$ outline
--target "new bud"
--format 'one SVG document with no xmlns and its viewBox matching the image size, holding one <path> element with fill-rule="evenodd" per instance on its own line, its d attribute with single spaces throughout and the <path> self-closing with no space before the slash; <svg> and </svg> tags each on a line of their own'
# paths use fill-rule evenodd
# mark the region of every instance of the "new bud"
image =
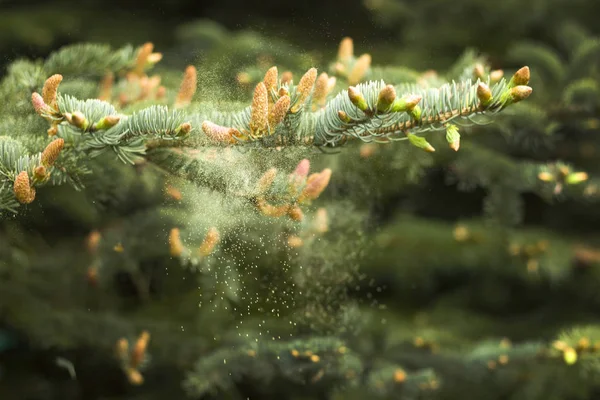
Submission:
<svg viewBox="0 0 600 400">
<path fill-rule="evenodd" d="M 414 134 L 408 134 L 408 139 L 411 144 L 428 152 L 434 152 L 435 150 L 433 146 L 423 137 L 418 136 Z"/>
<path fill-rule="evenodd" d="M 97 130 L 106 130 L 114 126 L 120 121 L 120 117 L 116 115 L 108 115 L 99 121 L 95 124 L 94 125 L 94 129 Z"/>
<path fill-rule="evenodd" d="M 449 124 L 446 127 L 446 139 L 449 144 L 449 147 L 455 151 L 458 151 L 460 146 L 460 136 L 457 125 Z"/>
<path fill-rule="evenodd" d="M 396 99 L 392 105 L 390 111 L 393 112 L 399 112 L 412 111 L 422 99 L 422 96 L 414 94 L 403 95 L 400 99 Z"/>
<path fill-rule="evenodd" d="M 518 86 L 526 85 L 529 83 L 530 77 L 530 70 L 528 66 L 527 66 L 520 68 L 512 77 L 508 84 L 508 87 L 511 88 Z"/>
<path fill-rule="evenodd" d="M 377 104 L 377 111 L 381 113 L 387 112 L 393 103 L 396 99 L 396 91 L 392 85 L 386 85 L 379 93 Z"/>
<path fill-rule="evenodd" d="M 354 105 L 358 108 L 363 112 L 368 110 L 368 106 L 366 101 L 364 97 L 354 86 L 350 86 L 348 89 L 348 96 L 353 105 Z"/>
<path fill-rule="evenodd" d="M 85 131 L 89 126 L 89 122 L 84 115 L 84 114 L 78 111 L 76 111 L 71 114 L 71 120 L 70 122 L 75 126 L 83 131 Z"/>
<path fill-rule="evenodd" d="M 477 87 L 477 96 L 480 102 L 483 107 L 486 107 L 490 105 L 493 99 L 491 90 L 490 89 L 486 83 L 480 82 Z"/>
</svg>

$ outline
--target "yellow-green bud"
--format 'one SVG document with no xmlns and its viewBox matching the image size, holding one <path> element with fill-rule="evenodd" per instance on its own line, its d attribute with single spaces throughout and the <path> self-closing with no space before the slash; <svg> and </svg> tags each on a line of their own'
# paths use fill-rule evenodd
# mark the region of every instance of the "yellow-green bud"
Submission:
<svg viewBox="0 0 600 400">
<path fill-rule="evenodd" d="M 395 100 L 391 107 L 390 112 L 399 112 L 410 111 L 414 109 L 421 100 L 422 96 L 414 94 L 408 94 L 410 95 L 405 95 L 400 98 Z"/>
<path fill-rule="evenodd" d="M 568 174 L 565 180 L 567 184 L 578 184 L 588 180 L 588 174 L 585 172 L 577 172 L 569 174 Z"/>
<path fill-rule="evenodd" d="M 414 120 L 419 121 L 421 118 L 422 112 L 421 108 L 417 105 L 409 111 L 409 112 L 411 116 Z"/>
<path fill-rule="evenodd" d="M 114 126 L 120 121 L 120 117 L 116 115 L 108 115 L 99 121 L 95 124 L 94 125 L 94 129 L 97 130 L 106 130 Z"/>
<path fill-rule="evenodd" d="M 353 120 L 348 116 L 348 114 L 342 110 L 339 110 L 338 113 L 338 117 L 345 123 L 349 123 Z"/>
<path fill-rule="evenodd" d="M 174 135 L 177 137 L 184 137 L 188 135 L 191 131 L 192 127 L 190 123 L 188 122 L 184 122 L 186 123 L 183 123 L 175 130 Z"/>
<path fill-rule="evenodd" d="M 508 84 L 508 87 L 511 88 L 518 86 L 526 85 L 529 83 L 530 77 L 530 71 L 528 66 L 527 66 L 520 68 L 512 77 Z"/>
<path fill-rule="evenodd" d="M 89 122 L 82 112 L 78 112 L 80 111 L 76 111 L 71 114 L 71 123 L 78 128 L 84 131 L 89 127 Z"/>
<path fill-rule="evenodd" d="M 460 135 L 457 126 L 452 124 L 447 124 L 446 127 L 446 139 L 449 144 L 450 148 L 456 151 L 458 151 L 460 146 Z"/>
<path fill-rule="evenodd" d="M 434 152 L 435 150 L 433 146 L 423 137 L 418 136 L 414 134 L 408 134 L 408 139 L 411 144 L 428 152 Z"/>
<path fill-rule="evenodd" d="M 389 110 L 396 98 L 396 93 L 394 87 L 391 85 L 386 85 L 379 93 L 377 104 L 377 112 L 383 113 Z"/>
<path fill-rule="evenodd" d="M 477 87 L 477 96 L 480 102 L 483 107 L 486 107 L 490 105 L 493 99 L 491 90 L 490 89 L 486 83 L 480 82 Z"/>
<path fill-rule="evenodd" d="M 355 87 L 351 86 L 348 89 L 348 95 L 351 102 L 363 112 L 368 110 L 368 106 L 366 101 L 364 97 Z"/>
<path fill-rule="evenodd" d="M 532 88 L 528 86 L 520 85 L 516 86 L 505 92 L 503 94 L 501 98 L 502 103 L 506 103 L 510 104 L 512 103 L 516 103 L 525 99 L 529 97 L 532 92 Z"/>
</svg>

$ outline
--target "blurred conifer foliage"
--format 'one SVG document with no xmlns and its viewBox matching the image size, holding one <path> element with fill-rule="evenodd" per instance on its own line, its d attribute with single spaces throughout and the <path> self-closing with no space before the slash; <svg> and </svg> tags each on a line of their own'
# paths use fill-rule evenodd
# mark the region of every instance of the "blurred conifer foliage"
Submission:
<svg viewBox="0 0 600 400">
<path fill-rule="evenodd" d="M 175 45 L 164 49 L 152 42 L 117 45 L 84 42 L 55 48 L 47 57 L 12 60 L 0 84 L 0 374 L 0 398 L 17 399 L 425 399 L 592 399 L 598 396 L 600 279 L 598 131 L 599 41 L 592 30 L 573 22 L 554 25 L 551 38 L 520 39 L 528 20 L 551 9 L 532 1 L 538 14 L 510 3 L 505 13 L 487 15 L 494 5 L 478 2 L 481 22 L 499 18 L 514 30 L 491 35 L 494 63 L 469 38 L 453 37 L 462 48 L 446 69 L 421 69 L 407 63 L 378 61 L 377 51 L 346 36 L 324 53 L 249 30 L 232 31 L 211 20 L 181 23 L 174 31 Z M 427 11 L 423 1 L 406 8 L 403 2 L 369 1 L 375 16 L 397 18 Z M 449 33 L 431 32 L 426 38 L 442 42 L 458 29 L 455 17 L 452 26 L 432 24 L 440 9 L 432 8 L 423 20 Z M 420 43 L 396 49 L 423 50 L 426 36 L 413 31 Z"/>
</svg>

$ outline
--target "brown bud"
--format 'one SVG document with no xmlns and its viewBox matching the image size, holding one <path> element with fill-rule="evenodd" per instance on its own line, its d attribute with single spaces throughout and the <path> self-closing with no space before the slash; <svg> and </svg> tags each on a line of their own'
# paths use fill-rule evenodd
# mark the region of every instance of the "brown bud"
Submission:
<svg viewBox="0 0 600 400">
<path fill-rule="evenodd" d="M 251 117 L 249 125 L 250 125 L 251 134 L 257 137 L 262 136 L 267 129 L 268 123 L 268 96 L 266 87 L 264 83 L 260 82 L 255 88 L 251 109 Z"/>
<path fill-rule="evenodd" d="M 329 224 L 327 210 L 324 208 L 318 208 L 314 224 L 314 228 L 316 232 L 320 233 L 324 233 L 328 231 L 329 229 Z"/>
<path fill-rule="evenodd" d="M 264 77 L 263 82 L 266 88 L 268 93 L 270 93 L 273 89 L 273 91 L 277 90 L 278 80 L 278 70 L 276 66 L 272 66 L 266 73 Z M 271 96 L 269 96 L 270 100 Z"/>
<path fill-rule="evenodd" d="M 71 114 L 71 123 L 76 127 L 84 131 L 88 128 L 89 124 L 89 123 L 84 114 L 78 111 L 76 111 Z"/>
<path fill-rule="evenodd" d="M 527 66 L 520 68 L 512 77 L 508 84 L 509 89 L 510 88 L 518 86 L 523 86 L 528 84 L 530 79 L 530 70 L 528 66 Z"/>
<path fill-rule="evenodd" d="M 183 253 L 184 247 L 180 237 L 180 230 L 177 228 L 172 228 L 169 235 L 169 240 L 170 252 L 171 256 L 176 257 L 180 256 Z"/>
<path fill-rule="evenodd" d="M 137 386 L 143 384 L 144 380 L 144 379 L 139 370 L 129 367 L 127 367 L 125 371 L 126 374 L 129 382 L 133 385 Z"/>
<path fill-rule="evenodd" d="M 53 165 L 59 156 L 61 151 L 64 146 L 64 139 L 58 138 L 49 143 L 46 147 L 42 153 L 41 157 L 41 161 L 44 166 L 49 167 Z"/>
<path fill-rule="evenodd" d="M 308 177 L 306 185 L 303 190 L 298 199 L 298 202 L 303 202 L 309 200 L 313 200 L 317 198 L 325 189 L 328 185 L 331 177 L 332 170 L 328 168 L 321 172 L 312 174 Z"/>
<path fill-rule="evenodd" d="M 344 37 L 340 43 L 338 51 L 338 60 L 342 61 L 346 61 L 350 60 L 353 56 L 354 55 L 353 42 L 352 38 L 348 37 Z"/>
<path fill-rule="evenodd" d="M 257 184 L 257 192 L 259 193 L 263 193 L 267 191 L 272 185 L 276 177 L 277 173 L 277 169 L 275 168 L 271 168 L 262 175 Z"/>
<path fill-rule="evenodd" d="M 42 91 L 42 95 L 43 99 L 46 104 L 54 109 L 57 109 L 57 105 L 56 103 L 58 87 L 62 80 L 63 76 L 59 74 L 55 74 L 48 78 L 45 82 Z"/>
<path fill-rule="evenodd" d="M 220 238 L 219 233 L 215 227 L 211 227 L 208 232 L 203 241 L 199 249 L 199 253 L 203 256 L 207 256 L 213 252 L 215 245 L 219 242 Z"/>
<path fill-rule="evenodd" d="M 98 98 L 99 99 L 104 101 L 108 101 L 111 99 L 112 95 L 112 90 L 114 82 L 114 76 L 112 72 L 108 72 L 104 77 L 100 84 L 100 92 Z"/>
<path fill-rule="evenodd" d="M 347 113 L 342 110 L 338 110 L 338 116 L 344 123 L 348 123 L 352 122 L 352 120 L 348 115 Z"/>
<path fill-rule="evenodd" d="M 500 69 L 489 72 L 491 73 L 490 74 L 490 81 L 493 83 L 500 81 L 502 78 L 504 74 L 504 71 Z"/>
<path fill-rule="evenodd" d="M 173 132 L 175 136 L 180 137 L 184 137 L 188 135 L 191 131 L 192 130 L 192 126 L 190 122 L 186 122 L 184 123 L 183 123 Z"/>
<path fill-rule="evenodd" d="M 38 181 L 42 181 L 46 179 L 48 177 L 48 173 L 46 167 L 42 165 L 38 166 L 34 169 L 34 180 Z"/>
<path fill-rule="evenodd" d="M 351 85 L 348 89 L 348 96 L 351 102 L 358 108 L 363 112 L 367 110 L 368 108 L 367 102 L 361 92 L 356 88 L 352 86 Z"/>
<path fill-rule="evenodd" d="M 101 239 L 101 233 L 97 230 L 92 230 L 88 235 L 86 239 L 86 245 L 88 252 L 92 254 L 96 253 L 97 250 Z"/>
<path fill-rule="evenodd" d="M 195 66 L 189 65 L 186 69 L 184 75 L 180 88 L 176 98 L 175 104 L 175 108 L 178 108 L 186 106 L 191 102 L 192 98 L 195 93 L 197 85 L 197 72 Z"/>
<path fill-rule="evenodd" d="M 318 77 L 315 84 L 315 89 L 313 95 L 313 100 L 316 104 L 317 107 L 321 107 L 325 104 L 327 96 L 329 92 L 329 78 L 326 72 L 322 72 Z"/>
<path fill-rule="evenodd" d="M 302 211 L 299 206 L 295 205 L 297 206 L 293 206 L 288 209 L 287 214 L 293 221 L 300 222 L 304 219 L 304 215 Z"/>
<path fill-rule="evenodd" d="M 122 338 L 117 341 L 117 342 L 115 346 L 115 352 L 118 358 L 123 361 L 127 360 L 129 357 L 129 343 L 127 339 L 123 338 Z"/>
<path fill-rule="evenodd" d="M 370 54 L 362 54 L 357 60 L 353 67 L 348 76 L 348 83 L 351 85 L 355 85 L 359 83 L 366 75 L 370 67 L 371 63 L 371 58 Z"/>
<path fill-rule="evenodd" d="M 279 125 L 283 121 L 289 109 L 290 105 L 290 96 L 281 96 L 278 100 L 273 107 L 269 116 L 268 123 L 272 134 L 277 125 Z"/>
<path fill-rule="evenodd" d="M 482 79 L 485 73 L 484 67 L 483 65 L 478 63 L 479 64 L 476 64 L 474 68 L 473 73 L 476 78 Z"/>
<path fill-rule="evenodd" d="M 58 129 L 57 125 L 52 125 L 47 131 L 48 136 L 53 136 L 57 135 L 58 131 Z"/>
<path fill-rule="evenodd" d="M 300 80 L 296 89 L 297 98 L 294 105 L 291 110 L 292 114 L 298 112 L 305 102 L 311 93 L 317 77 L 317 68 L 311 68 L 304 74 Z"/>
<path fill-rule="evenodd" d="M 154 47 L 153 43 L 148 42 L 141 46 L 138 52 L 133 73 L 139 76 L 143 75 L 145 69 L 148 61 L 148 57 L 152 54 Z"/>
<path fill-rule="evenodd" d="M 396 93 L 395 88 L 391 85 L 386 85 L 379 93 L 377 103 L 377 112 L 385 112 L 389 109 L 396 98 Z"/>
<path fill-rule="evenodd" d="M 28 204 L 32 202 L 35 198 L 35 189 L 30 186 L 29 174 L 25 171 L 21 171 L 15 179 L 13 190 L 16 198 L 19 203 L 24 204 Z"/>
<path fill-rule="evenodd" d="M 493 99 L 492 97 L 492 93 L 489 87 L 485 83 L 481 82 L 480 81 L 477 87 L 477 95 L 480 102 L 483 107 L 486 107 L 491 103 Z"/>
<path fill-rule="evenodd" d="M 282 74 L 281 79 L 281 83 L 284 84 L 289 84 L 292 82 L 293 78 L 293 73 L 290 71 L 284 71 Z"/>
</svg>

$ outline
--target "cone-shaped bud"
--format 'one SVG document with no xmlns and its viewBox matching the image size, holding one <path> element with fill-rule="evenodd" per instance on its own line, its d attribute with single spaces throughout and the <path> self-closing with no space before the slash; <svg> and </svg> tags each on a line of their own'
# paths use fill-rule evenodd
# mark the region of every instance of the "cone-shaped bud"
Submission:
<svg viewBox="0 0 600 400">
<path fill-rule="evenodd" d="M 296 91 L 297 97 L 293 106 L 290 112 L 295 113 L 300 110 L 311 93 L 317 77 L 317 68 L 311 68 L 303 75 L 298 84 Z"/>
<path fill-rule="evenodd" d="M 446 127 L 446 139 L 449 144 L 450 148 L 456 151 L 458 151 L 460 146 L 460 136 L 457 125 L 452 124 L 447 124 Z"/>
<path fill-rule="evenodd" d="M 62 82 L 63 76 L 59 74 L 55 74 L 48 78 L 45 82 L 42 91 L 42 96 L 46 104 L 56 110 L 57 106 L 56 102 L 58 89 L 59 84 Z"/>
<path fill-rule="evenodd" d="M 366 76 L 371 64 L 371 58 L 370 54 L 362 54 L 357 60 L 353 67 L 348 76 L 348 83 L 351 85 L 355 85 L 359 83 Z"/>
<path fill-rule="evenodd" d="M 44 101 L 43 97 L 39 94 L 39 93 L 36 92 L 32 93 L 32 104 L 36 113 L 40 115 L 42 115 L 46 112 L 47 112 L 49 107 L 47 105 Z"/>
<path fill-rule="evenodd" d="M 30 182 L 28 174 L 25 170 L 19 173 L 15 179 L 13 189 L 16 198 L 19 203 L 24 204 L 29 204 L 34 200 L 35 196 L 35 190 L 30 186 Z"/>
<path fill-rule="evenodd" d="M 180 230 L 177 228 L 172 228 L 169 235 L 169 247 L 171 256 L 176 257 L 181 255 L 184 249 L 184 246 L 181 240 L 180 235 Z"/>
<path fill-rule="evenodd" d="M 199 254 L 204 257 L 209 255 L 213 252 L 214 248 L 219 241 L 220 240 L 220 236 L 218 231 L 215 227 L 211 227 L 208 232 L 203 241 L 199 249 Z"/>
<path fill-rule="evenodd" d="M 114 83 L 114 75 L 111 71 L 105 75 L 100 84 L 100 91 L 98 99 L 104 101 L 109 101 L 112 96 L 112 91 Z"/>
<path fill-rule="evenodd" d="M 482 107 L 486 107 L 490 105 L 493 99 L 491 90 L 490 89 L 488 85 L 480 81 L 477 87 L 477 96 L 480 102 Z"/>
<path fill-rule="evenodd" d="M 204 121 L 202 125 L 202 129 L 206 136 L 212 140 L 217 142 L 226 143 L 235 143 L 236 141 L 233 137 L 242 137 L 241 133 L 237 129 L 220 126 L 213 123 L 209 121 Z"/>
<path fill-rule="evenodd" d="M 485 73 L 485 70 L 483 65 L 479 63 L 477 64 L 476 64 L 473 70 L 473 73 L 476 79 L 477 78 L 482 79 Z"/>
<path fill-rule="evenodd" d="M 527 85 L 529 83 L 530 77 L 530 70 L 528 66 L 527 66 L 520 68 L 512 77 L 508 84 L 508 87 L 511 88 L 519 86 Z"/>
<path fill-rule="evenodd" d="M 364 97 L 360 91 L 356 88 L 354 86 L 350 86 L 348 89 L 348 94 L 349 98 L 353 105 L 354 105 L 358 108 L 363 112 L 368 110 L 368 105 Z"/>
<path fill-rule="evenodd" d="M 84 114 L 79 111 L 76 111 L 71 114 L 71 123 L 76 127 L 84 131 L 89 127 L 89 122 L 85 116 L 84 115 Z"/>
<path fill-rule="evenodd" d="M 289 96 L 286 95 L 279 98 L 273 107 L 269 115 L 268 124 L 272 134 L 275 129 L 284 119 L 289 109 L 291 100 Z"/>
<path fill-rule="evenodd" d="M 307 159 L 302 159 L 298 164 L 295 170 L 292 175 L 295 179 L 299 179 L 304 180 L 308 175 L 310 168 L 310 161 Z"/>
<path fill-rule="evenodd" d="M 316 232 L 320 233 L 324 233 L 328 231 L 329 227 L 328 217 L 327 210 L 324 208 L 319 208 L 317 211 L 316 217 L 314 223 L 314 228 Z"/>
<path fill-rule="evenodd" d="M 93 230 L 87 235 L 86 240 L 86 245 L 87 249 L 90 254 L 95 254 L 98 248 L 100 241 L 102 237 L 101 233 L 97 230 Z"/>
<path fill-rule="evenodd" d="M 293 73 L 290 71 L 284 71 L 281 76 L 281 84 L 290 84 L 293 80 Z"/>
<path fill-rule="evenodd" d="M 276 66 L 272 66 L 266 73 L 264 77 L 263 82 L 269 94 L 272 90 L 273 91 L 277 90 L 278 80 L 278 70 Z"/>
<path fill-rule="evenodd" d="M 585 172 L 576 172 L 574 173 L 568 174 L 565 179 L 566 183 L 569 184 L 578 184 L 588 180 L 588 174 Z"/>
<path fill-rule="evenodd" d="M 551 182 L 555 180 L 555 179 L 554 175 L 547 171 L 543 171 L 539 173 L 538 174 L 538 179 L 544 182 Z"/>
<path fill-rule="evenodd" d="M 303 190 L 298 199 L 298 202 L 302 203 L 303 202 L 316 199 L 325 189 L 328 185 L 331 178 L 332 170 L 328 168 L 321 172 L 312 174 L 308 178 L 306 184 Z"/>
<path fill-rule="evenodd" d="M 531 95 L 532 91 L 531 87 L 527 86 L 519 85 L 521 86 L 516 86 L 507 91 L 502 95 L 501 99 L 503 103 L 508 104 L 516 103 L 523 100 L 527 98 Z"/>
<path fill-rule="evenodd" d="M 396 99 L 396 91 L 392 85 L 386 85 L 379 93 L 377 103 L 377 112 L 384 113 L 388 111 L 393 103 Z"/>
<path fill-rule="evenodd" d="M 186 123 L 182 123 L 179 127 L 175 129 L 174 134 L 176 137 L 181 138 L 185 137 L 189 135 L 192 129 L 192 125 L 188 122 L 184 122 Z"/>
<path fill-rule="evenodd" d="M 421 108 L 417 105 L 410 110 L 409 109 L 409 113 L 411 116 L 415 121 L 419 121 L 421 118 L 422 112 Z"/>
<path fill-rule="evenodd" d="M 176 98 L 175 104 L 175 108 L 183 107 L 188 105 L 191 101 L 193 96 L 195 93 L 197 85 L 197 72 L 195 66 L 189 65 L 186 69 L 184 75 L 179 91 Z"/>
<path fill-rule="evenodd" d="M 318 77 L 315 84 L 315 89 L 313 95 L 313 100 L 317 107 L 321 107 L 325 104 L 327 96 L 329 92 L 329 78 L 327 73 L 323 72 Z"/>
<path fill-rule="evenodd" d="M 143 74 L 145 69 L 147 65 L 148 58 L 152 53 L 154 48 L 153 43 L 148 42 L 142 45 L 137 54 L 135 66 L 133 73 L 139 76 Z"/>
<path fill-rule="evenodd" d="M 106 130 L 116 125 L 120 120 L 120 116 L 116 115 L 108 115 L 96 123 L 94 125 L 94 130 Z"/>
<path fill-rule="evenodd" d="M 277 169 L 275 168 L 271 168 L 264 173 L 259 180 L 257 184 L 257 192 L 262 194 L 269 190 L 273 183 L 277 175 Z"/>
<path fill-rule="evenodd" d="M 57 135 L 58 131 L 58 129 L 57 125 L 52 125 L 47 131 L 48 136 L 53 136 Z"/>
<path fill-rule="evenodd" d="M 414 94 L 408 94 L 396 99 L 393 103 L 390 109 L 390 112 L 401 112 L 410 111 L 414 109 L 421 100 L 422 96 Z"/>
<path fill-rule="evenodd" d="M 345 123 L 349 123 L 353 120 L 348 116 L 348 114 L 342 110 L 339 110 L 338 113 L 338 117 Z"/>
<path fill-rule="evenodd" d="M 64 139 L 58 138 L 49 143 L 46 147 L 42 153 L 41 158 L 42 165 L 48 167 L 52 166 L 59 157 L 60 153 L 64 146 Z"/>
<path fill-rule="evenodd" d="M 501 80 L 504 75 L 504 71 L 500 69 L 496 70 L 494 70 L 490 72 L 490 81 L 493 83 L 495 83 Z"/>
<path fill-rule="evenodd" d="M 263 215 L 273 217 L 280 217 L 286 214 L 289 208 L 289 204 L 276 206 L 268 203 L 265 199 L 261 197 L 262 198 L 258 198 L 256 203 L 258 208 Z"/>
<path fill-rule="evenodd" d="M 411 144 L 428 152 L 434 152 L 435 150 L 433 146 L 423 137 L 418 136 L 414 134 L 408 134 L 408 139 Z"/>
<path fill-rule="evenodd" d="M 156 64 L 161 61 L 163 57 L 162 53 L 156 52 L 155 53 L 151 53 L 147 58 L 147 63 L 151 66 L 155 65 Z"/>
<path fill-rule="evenodd" d="M 563 358 L 566 364 L 571 365 L 575 364 L 577 362 L 578 356 L 576 350 L 571 347 L 567 347 L 563 352 Z"/>
<path fill-rule="evenodd" d="M 43 181 L 49 176 L 46 167 L 43 165 L 39 165 L 41 166 L 37 166 L 34 170 L 34 181 Z"/>
<path fill-rule="evenodd" d="M 266 87 L 264 83 L 260 82 L 255 88 L 251 108 L 251 118 L 249 124 L 251 133 L 253 136 L 260 137 L 266 132 L 268 124 L 268 96 Z"/>
<path fill-rule="evenodd" d="M 338 51 L 338 57 L 337 57 L 339 61 L 348 61 L 353 57 L 354 53 L 353 42 L 352 38 L 348 37 L 346 37 L 341 40 Z"/>
<path fill-rule="evenodd" d="M 144 359 L 146 354 L 148 343 L 150 339 L 150 335 L 148 331 L 143 331 L 138 338 L 131 353 L 129 365 L 133 368 L 138 368 Z"/>
<path fill-rule="evenodd" d="M 304 215 L 302 211 L 299 206 L 295 205 L 295 206 L 290 207 L 287 212 L 287 214 L 293 221 L 300 222 L 304 219 Z"/>
<path fill-rule="evenodd" d="M 285 87 L 280 87 L 279 92 L 278 90 L 278 95 L 281 97 L 285 96 L 289 96 L 289 92 L 287 88 Z"/>
</svg>

